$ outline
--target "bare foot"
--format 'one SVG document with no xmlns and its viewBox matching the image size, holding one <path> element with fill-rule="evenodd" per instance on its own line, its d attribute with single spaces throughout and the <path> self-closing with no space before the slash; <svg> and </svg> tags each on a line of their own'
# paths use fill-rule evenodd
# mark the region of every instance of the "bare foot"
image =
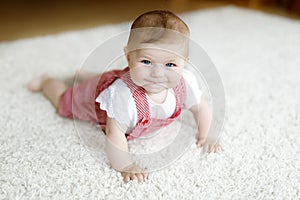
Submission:
<svg viewBox="0 0 300 200">
<path fill-rule="evenodd" d="M 35 92 L 40 92 L 42 89 L 43 83 L 47 80 L 51 78 L 49 75 L 50 74 L 44 74 L 42 75 L 37 77 L 31 80 L 27 85 L 27 87 L 30 91 Z"/>
</svg>

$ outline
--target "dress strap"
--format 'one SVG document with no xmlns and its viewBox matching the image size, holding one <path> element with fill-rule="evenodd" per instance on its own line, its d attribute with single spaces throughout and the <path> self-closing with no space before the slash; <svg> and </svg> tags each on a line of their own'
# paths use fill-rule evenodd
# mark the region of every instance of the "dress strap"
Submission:
<svg viewBox="0 0 300 200">
<path fill-rule="evenodd" d="M 94 104 L 94 108 L 96 113 L 98 123 L 101 127 L 104 132 L 105 132 L 106 126 L 106 120 L 107 116 L 106 111 L 100 109 L 100 103 L 97 102 L 96 99 L 102 91 L 109 87 L 115 80 L 121 77 L 129 71 L 129 69 L 128 67 L 122 70 L 115 70 L 106 72 L 95 77 L 95 83 L 97 83 L 95 90 L 92 92 L 94 92 L 94 96 L 93 100 Z"/>
<path fill-rule="evenodd" d="M 183 77 L 182 77 L 178 85 L 174 88 L 173 89 L 175 94 L 176 102 L 176 110 L 177 110 L 181 109 L 184 105 L 184 104 L 186 97 L 186 87 L 185 82 Z"/>
<path fill-rule="evenodd" d="M 148 123 L 148 122 L 150 119 L 150 110 L 148 101 L 144 88 L 136 85 L 132 80 L 130 76 L 130 72 L 124 74 L 121 78 L 126 84 L 130 90 L 134 99 L 136 105 L 138 117 L 138 122 L 143 122 Z"/>
</svg>

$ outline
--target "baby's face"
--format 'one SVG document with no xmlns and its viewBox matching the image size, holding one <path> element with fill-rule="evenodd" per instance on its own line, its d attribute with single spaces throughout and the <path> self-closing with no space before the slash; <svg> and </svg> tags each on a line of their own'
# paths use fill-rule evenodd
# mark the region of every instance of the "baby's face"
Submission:
<svg viewBox="0 0 300 200">
<path fill-rule="evenodd" d="M 152 48 L 147 48 L 143 49 L 139 49 L 128 53 L 127 55 L 128 63 L 130 70 L 131 77 L 134 83 L 139 86 L 143 87 L 148 94 L 156 94 L 170 88 L 174 88 L 179 82 L 182 76 L 182 70 L 185 63 L 185 59 L 171 52 L 165 50 Z"/>
</svg>

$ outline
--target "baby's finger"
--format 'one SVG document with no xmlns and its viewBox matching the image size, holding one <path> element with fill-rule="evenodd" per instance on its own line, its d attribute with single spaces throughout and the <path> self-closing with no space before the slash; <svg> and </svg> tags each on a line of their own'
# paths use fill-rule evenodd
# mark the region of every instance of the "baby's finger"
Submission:
<svg viewBox="0 0 300 200">
<path fill-rule="evenodd" d="M 135 174 L 137 178 L 137 179 L 139 182 L 144 180 L 144 177 L 142 173 L 137 173 L 139 174 Z"/>
<path fill-rule="evenodd" d="M 219 147 L 216 145 L 214 145 L 212 149 L 212 152 L 215 153 L 219 152 Z"/>
<path fill-rule="evenodd" d="M 138 180 L 137 176 L 134 174 L 130 174 L 130 180 Z"/>
<path fill-rule="evenodd" d="M 216 153 L 218 150 L 218 146 L 214 144 L 211 144 L 211 151 L 212 153 Z"/>
<path fill-rule="evenodd" d="M 219 145 L 215 145 L 214 148 L 214 153 L 216 153 L 220 152 L 220 148 Z"/>
<path fill-rule="evenodd" d="M 220 145 L 221 151 L 224 151 L 224 148 L 221 146 Z"/>
<path fill-rule="evenodd" d="M 219 152 L 223 151 L 223 150 L 222 146 L 218 145 L 217 148 L 217 152 Z"/>
<path fill-rule="evenodd" d="M 124 173 L 123 179 L 124 177 L 124 182 L 126 182 L 126 183 L 130 181 L 130 177 L 128 173 L 126 173 L 125 175 Z"/>
<path fill-rule="evenodd" d="M 144 172 L 142 173 L 144 177 L 144 180 L 148 178 L 148 173 Z"/>
<path fill-rule="evenodd" d="M 208 144 L 207 152 L 210 153 L 211 153 L 212 149 L 212 145 L 210 144 Z"/>
</svg>

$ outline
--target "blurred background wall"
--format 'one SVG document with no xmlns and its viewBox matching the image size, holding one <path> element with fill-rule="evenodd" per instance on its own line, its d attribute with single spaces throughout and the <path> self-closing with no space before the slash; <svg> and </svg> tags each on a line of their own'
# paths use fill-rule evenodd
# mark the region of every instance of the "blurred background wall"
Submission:
<svg viewBox="0 0 300 200">
<path fill-rule="evenodd" d="M 234 5 L 263 11 L 292 18 L 300 19 L 300 0 L 127 0 L 63 0 L 59 1 L 49 0 L 0 0 L 0 41 L 5 41 L 57 33 L 67 31 L 89 28 L 107 24 L 116 23 L 128 20 L 132 20 L 143 12 L 155 9 L 167 9 L 176 13 L 180 13 L 202 9 L 206 9 L 223 6 Z"/>
</svg>

